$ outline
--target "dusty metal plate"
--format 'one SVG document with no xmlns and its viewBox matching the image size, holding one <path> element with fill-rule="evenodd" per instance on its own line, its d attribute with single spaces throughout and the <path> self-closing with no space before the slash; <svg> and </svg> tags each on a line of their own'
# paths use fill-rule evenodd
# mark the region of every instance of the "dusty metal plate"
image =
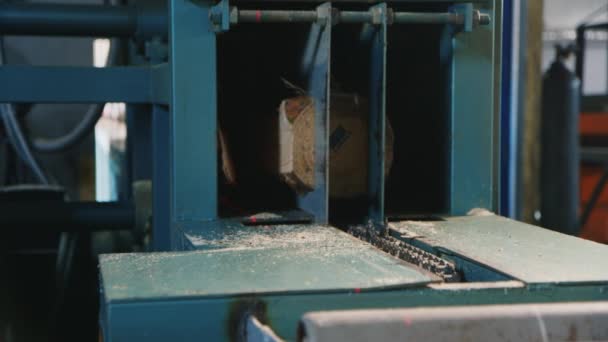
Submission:
<svg viewBox="0 0 608 342">
<path fill-rule="evenodd" d="M 605 264 L 608 259 L 608 246 L 555 232 L 490 214 L 473 216 L 457 217 L 448 218 L 444 221 L 405 221 L 390 223 L 391 228 L 407 239 L 417 239 L 436 248 L 460 255 L 528 283 L 608 283 L 608 269 Z"/>
<path fill-rule="evenodd" d="M 257 226 L 237 228 L 226 228 L 226 234 L 195 235 L 189 232 L 189 238 L 200 250 L 188 252 L 118 254 L 100 256 L 100 265 L 104 289 L 107 300 L 155 299 L 181 297 L 211 297 L 269 293 L 326 291 L 353 291 L 421 286 L 438 279 L 422 270 L 377 250 L 371 246 L 334 228 L 315 225 L 295 225 L 291 226 Z"/>
</svg>

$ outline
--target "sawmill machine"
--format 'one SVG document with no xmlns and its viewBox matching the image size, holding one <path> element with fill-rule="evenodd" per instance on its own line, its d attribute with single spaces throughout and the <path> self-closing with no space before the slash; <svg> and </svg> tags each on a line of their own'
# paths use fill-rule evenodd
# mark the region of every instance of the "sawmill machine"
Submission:
<svg viewBox="0 0 608 342">
<path fill-rule="evenodd" d="M 151 205 L 140 226 L 149 241 L 147 252 L 103 255 L 99 257 L 100 335 L 104 341 L 231 340 L 264 341 L 297 340 L 303 341 L 436 340 L 587 340 L 608 338 L 608 275 L 606 246 L 498 216 L 501 171 L 499 166 L 502 0 L 454 1 L 433 0 L 374 2 L 364 1 L 246 1 L 169 0 L 166 4 L 144 1 L 120 7 L 14 4 L 0 8 L 0 27 L 4 34 L 83 35 L 127 38 L 138 63 L 104 68 L 0 66 L 3 103 L 125 102 L 135 109 L 137 123 L 128 127 L 135 144 L 133 162 L 151 183 Z M 355 141 L 359 144 L 342 160 L 339 154 Z M 137 153 L 150 153 L 149 163 L 139 164 Z M 277 169 L 269 171 L 266 159 L 274 155 Z M 355 173 L 359 181 L 343 185 Z M 355 123 L 345 113 L 356 113 Z"/>
</svg>

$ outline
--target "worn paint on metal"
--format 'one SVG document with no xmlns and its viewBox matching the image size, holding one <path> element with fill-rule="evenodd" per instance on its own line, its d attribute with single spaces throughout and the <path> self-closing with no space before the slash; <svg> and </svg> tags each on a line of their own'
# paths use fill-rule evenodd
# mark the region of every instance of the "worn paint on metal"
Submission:
<svg viewBox="0 0 608 342">
<path fill-rule="evenodd" d="M 139 253 L 108 255 L 101 256 L 100 264 L 106 296 L 111 302 L 137 298 L 159 299 L 197 297 L 241 296 L 250 294 L 331 291 L 351 292 L 355 289 L 366 290 L 420 286 L 439 280 L 438 278 L 398 259 L 392 257 L 349 235 L 331 227 L 310 225 L 291 226 L 258 226 L 238 228 L 224 228 L 224 232 L 204 230 L 198 235 L 187 233 L 193 244 L 202 250 L 191 252 L 152 253 Z"/>
<path fill-rule="evenodd" d="M 481 215 L 447 218 L 443 221 L 424 222 L 408 221 L 390 223 L 390 227 L 405 239 L 422 242 L 446 255 L 454 254 L 480 264 L 527 283 L 608 283 L 608 268 L 600 261 L 608 259 L 608 246 L 570 236 L 494 215 L 485 214 Z"/>
</svg>

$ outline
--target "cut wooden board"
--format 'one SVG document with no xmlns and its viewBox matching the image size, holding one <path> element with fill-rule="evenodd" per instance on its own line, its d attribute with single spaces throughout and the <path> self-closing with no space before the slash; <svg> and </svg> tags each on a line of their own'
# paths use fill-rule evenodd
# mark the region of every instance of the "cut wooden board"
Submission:
<svg viewBox="0 0 608 342">
<path fill-rule="evenodd" d="M 351 198 L 364 195 L 367 191 L 368 157 L 368 109 L 369 105 L 367 100 L 354 94 L 336 92 L 331 95 L 330 120 L 330 135 L 329 139 L 330 159 L 329 188 L 330 196 L 334 198 Z M 269 147 L 274 150 L 267 153 L 276 154 L 278 149 L 278 172 L 288 185 L 298 193 L 305 193 L 314 189 L 315 183 L 314 175 L 315 165 L 315 128 L 314 123 L 315 113 L 314 99 L 305 94 L 282 101 L 279 108 L 278 123 L 279 147 Z M 392 165 L 394 136 L 391 126 L 387 120 L 386 129 L 385 162 L 385 175 L 389 172 Z"/>
</svg>

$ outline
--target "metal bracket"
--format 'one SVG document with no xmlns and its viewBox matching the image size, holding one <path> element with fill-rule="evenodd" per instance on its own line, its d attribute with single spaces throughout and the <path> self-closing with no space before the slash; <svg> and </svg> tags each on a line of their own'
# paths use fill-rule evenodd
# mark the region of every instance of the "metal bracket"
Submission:
<svg viewBox="0 0 608 342">
<path fill-rule="evenodd" d="M 213 25 L 214 31 L 218 33 L 225 32 L 229 30 L 231 21 L 234 19 L 229 5 L 229 0 L 221 0 L 218 4 L 212 7 L 209 12 L 210 21 L 211 21 Z M 238 17 L 236 19 L 238 22 Z"/>
</svg>

